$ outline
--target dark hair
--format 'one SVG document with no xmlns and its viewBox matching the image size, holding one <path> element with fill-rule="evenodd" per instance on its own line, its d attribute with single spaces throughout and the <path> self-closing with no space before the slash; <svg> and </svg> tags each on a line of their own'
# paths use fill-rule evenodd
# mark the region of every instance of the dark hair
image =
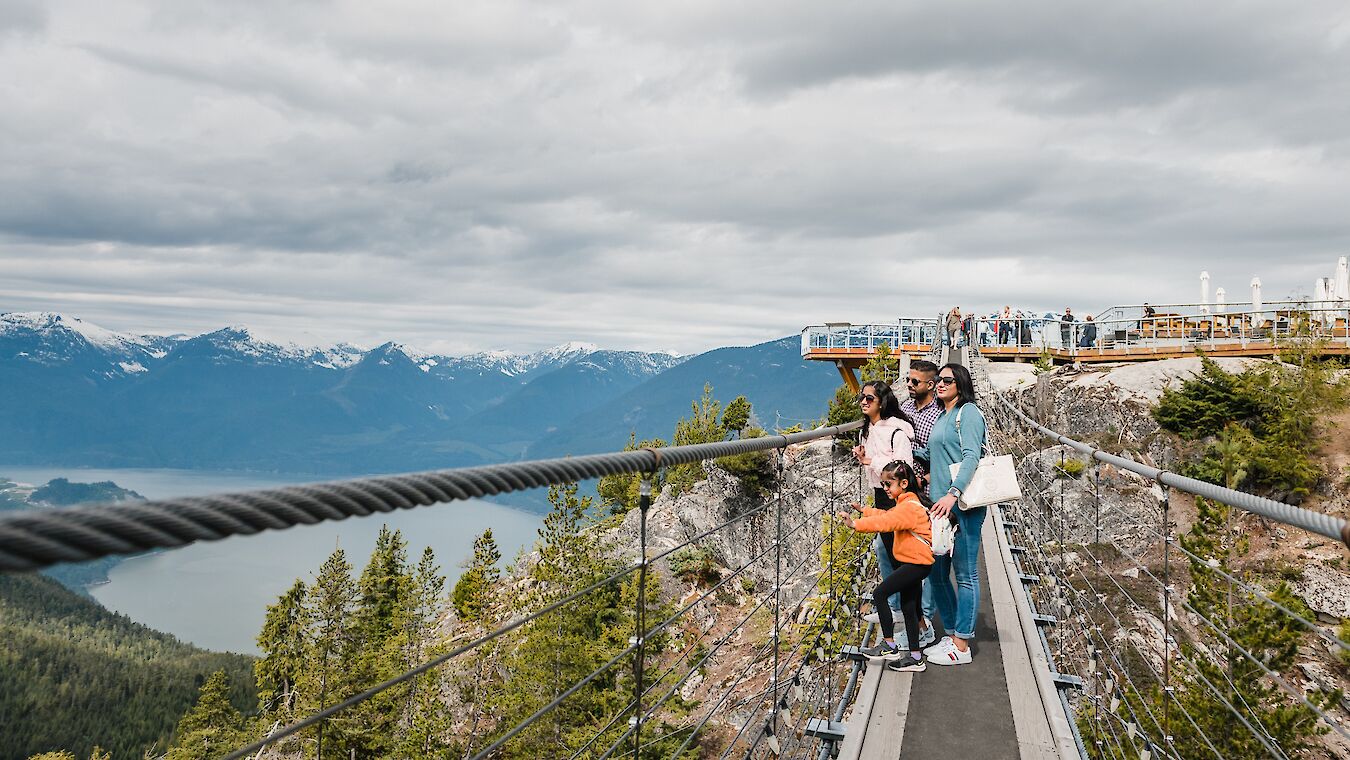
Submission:
<svg viewBox="0 0 1350 760">
<path fill-rule="evenodd" d="M 955 407 L 958 408 L 964 404 L 976 402 L 976 394 L 974 384 L 968 369 L 963 365 L 955 363 L 949 363 L 942 366 L 940 371 L 951 368 L 953 375 L 958 395 Z"/>
<path fill-rule="evenodd" d="M 921 359 L 911 361 L 910 366 L 911 371 L 918 371 L 930 374 L 937 374 L 939 370 L 938 366 L 933 362 L 926 360 Z"/>
<path fill-rule="evenodd" d="M 907 491 L 916 495 L 922 506 L 926 509 L 931 507 L 933 503 L 924 489 L 920 488 L 918 479 L 914 470 L 908 463 L 902 460 L 893 460 L 880 470 L 883 478 L 889 475 L 897 480 L 902 479 L 906 480 L 908 484 Z"/>
<path fill-rule="evenodd" d="M 914 421 L 900 409 L 900 402 L 889 384 L 881 380 L 867 381 L 861 386 L 864 390 L 871 386 L 877 398 L 879 413 L 878 419 L 899 418 L 914 426 Z M 864 415 L 861 435 L 864 440 L 868 437 L 871 421 Z"/>
</svg>

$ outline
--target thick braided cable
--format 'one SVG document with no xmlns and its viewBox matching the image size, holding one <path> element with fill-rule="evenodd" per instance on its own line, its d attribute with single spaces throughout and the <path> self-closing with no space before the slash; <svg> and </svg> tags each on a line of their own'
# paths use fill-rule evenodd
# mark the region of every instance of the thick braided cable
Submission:
<svg viewBox="0 0 1350 760">
<path fill-rule="evenodd" d="M 585 480 L 621 473 L 648 472 L 661 467 L 772 449 L 846 433 L 862 425 L 858 422 L 798 433 L 661 449 L 659 454 L 649 449 L 584 456 L 366 478 L 222 495 L 25 512 L 0 516 L 0 571 L 34 571 L 57 563 L 85 561 L 111 555 L 140 553 L 159 548 L 177 548 L 191 543 L 346 518 Z"/>
<path fill-rule="evenodd" d="M 1350 522 L 1343 519 L 1293 506 L 1282 502 L 1227 488 L 1142 464 L 1126 458 L 1109 454 L 1093 446 L 1070 438 L 1039 424 L 1000 394 L 996 394 L 996 399 L 1039 432 L 1094 459 L 1140 475 L 1179 490 L 1238 508 L 1342 542 L 1350 548 Z"/>
</svg>

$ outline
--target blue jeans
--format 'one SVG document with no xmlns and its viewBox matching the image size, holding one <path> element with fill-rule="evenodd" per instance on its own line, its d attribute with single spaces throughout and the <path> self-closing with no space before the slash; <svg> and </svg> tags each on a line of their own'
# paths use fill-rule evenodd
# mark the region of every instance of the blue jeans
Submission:
<svg viewBox="0 0 1350 760">
<path fill-rule="evenodd" d="M 880 534 L 875 537 L 874 546 L 878 562 L 879 575 L 883 580 L 895 572 L 897 565 L 890 551 L 887 550 Z M 888 605 L 895 615 L 901 612 L 901 600 L 899 592 L 888 597 Z"/>
<path fill-rule="evenodd" d="M 925 616 L 932 618 L 935 614 L 941 618 L 947 633 L 966 640 L 973 640 L 980 596 L 979 557 L 982 530 L 988 508 L 982 507 L 964 511 L 956 507 L 953 511 L 958 517 L 958 527 L 951 555 L 936 555 L 932 570 L 924 583 L 922 607 Z M 955 572 L 955 588 L 951 582 Z"/>
</svg>

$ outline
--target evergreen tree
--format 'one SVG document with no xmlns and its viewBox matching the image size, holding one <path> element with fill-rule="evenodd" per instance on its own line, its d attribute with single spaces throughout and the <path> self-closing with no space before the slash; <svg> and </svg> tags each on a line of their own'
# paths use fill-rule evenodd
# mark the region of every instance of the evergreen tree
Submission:
<svg viewBox="0 0 1350 760">
<path fill-rule="evenodd" d="M 460 620 L 469 623 L 480 623 L 490 604 L 500 575 L 497 565 L 502 557 L 489 527 L 475 539 L 472 556 L 465 571 L 457 582 L 452 594 L 452 601 Z"/>
<path fill-rule="evenodd" d="M 826 416 L 825 424 L 829 426 L 836 426 L 863 419 L 857 395 L 846 385 L 841 385 L 837 389 L 829 405 Z M 857 440 L 857 432 L 835 436 L 834 442 L 836 450 L 851 451 Z"/>
<path fill-rule="evenodd" d="M 657 473 L 618 473 L 602 477 L 597 484 L 597 493 L 606 512 L 611 515 L 620 515 L 625 514 L 638 506 L 640 495 L 640 485 L 643 477 L 650 477 L 652 481 L 652 499 L 657 498 L 664 484 L 664 470 Z M 644 440 L 640 443 L 636 442 L 635 433 L 630 433 L 630 438 L 624 450 L 629 451 L 651 448 L 663 448 L 668 444 L 660 438 Z"/>
<path fill-rule="evenodd" d="M 307 615 L 311 625 L 306 658 L 306 666 L 298 686 L 298 703 L 302 712 L 313 713 L 332 705 L 357 692 L 352 674 L 358 650 L 357 632 L 353 615 L 358 592 L 351 575 L 352 567 L 340 547 L 325 560 L 307 594 Z M 347 736 L 351 722 L 351 716 L 336 716 L 318 724 L 309 733 L 316 745 L 316 755 L 345 756 L 349 743 Z"/>
<path fill-rule="evenodd" d="M 736 433 L 738 437 L 749 425 L 752 412 L 752 406 L 745 396 L 739 395 L 728 404 L 722 416 L 722 426 L 728 431 Z"/>
<path fill-rule="evenodd" d="M 893 353 L 887 341 L 882 341 L 877 345 L 875 354 L 864 363 L 859 372 L 862 383 L 878 380 L 893 383 L 897 380 L 899 373 L 899 362 L 898 355 Z"/>
<path fill-rule="evenodd" d="M 306 630 L 309 623 L 306 607 L 306 588 L 302 580 L 298 581 L 273 604 L 268 606 L 263 628 L 256 641 L 264 656 L 254 662 L 259 701 L 264 711 L 275 711 L 287 716 L 293 706 L 295 686 L 305 666 L 306 646 Z"/>
<path fill-rule="evenodd" d="M 618 584 L 609 584 L 524 626 L 518 645 L 505 656 L 504 666 L 510 677 L 493 697 L 493 712 L 499 717 L 496 735 L 519 722 L 612 657 L 615 644 L 606 636 L 620 617 Z M 521 611 L 539 609 L 602 578 L 611 568 L 596 545 L 594 536 L 583 528 L 591 499 L 578 497 L 576 484 L 549 488 L 550 511 L 540 531 L 539 561 L 530 569 L 531 590 L 517 601 Z M 596 716 L 608 715 L 622 707 L 621 697 L 614 692 L 615 669 L 611 669 L 518 735 L 502 749 L 505 757 L 551 757 L 568 754 L 576 727 L 593 724 Z"/>
<path fill-rule="evenodd" d="M 175 739 L 167 755 L 167 760 L 207 760 L 218 757 L 238 748 L 245 738 L 245 725 L 243 716 L 234 708 L 229 699 L 229 680 L 224 671 L 217 671 L 210 676 L 201 688 L 198 702 L 179 722 L 175 730 Z"/>
<path fill-rule="evenodd" d="M 705 384 L 701 398 L 691 403 L 691 416 L 677 422 L 674 438 L 674 446 L 680 446 L 724 441 L 727 436 L 727 430 L 720 421 L 721 405 L 713 396 L 713 387 L 709 384 Z M 678 464 L 667 469 L 667 486 L 677 495 L 685 491 L 704 476 L 701 463 Z"/>
</svg>

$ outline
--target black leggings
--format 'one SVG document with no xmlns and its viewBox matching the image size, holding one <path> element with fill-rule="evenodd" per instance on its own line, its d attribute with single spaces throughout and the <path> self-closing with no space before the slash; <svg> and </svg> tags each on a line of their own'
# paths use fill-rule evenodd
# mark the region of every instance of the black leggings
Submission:
<svg viewBox="0 0 1350 760">
<path fill-rule="evenodd" d="M 874 604 L 879 620 L 884 638 L 891 639 L 894 635 L 894 622 L 891 610 L 886 600 L 894 594 L 899 594 L 901 599 L 901 610 L 906 629 L 907 640 L 911 651 L 916 651 L 919 639 L 919 614 L 922 592 L 922 581 L 928 576 L 932 566 L 927 564 L 899 563 L 896 570 L 881 581 L 874 593 Z"/>
</svg>

